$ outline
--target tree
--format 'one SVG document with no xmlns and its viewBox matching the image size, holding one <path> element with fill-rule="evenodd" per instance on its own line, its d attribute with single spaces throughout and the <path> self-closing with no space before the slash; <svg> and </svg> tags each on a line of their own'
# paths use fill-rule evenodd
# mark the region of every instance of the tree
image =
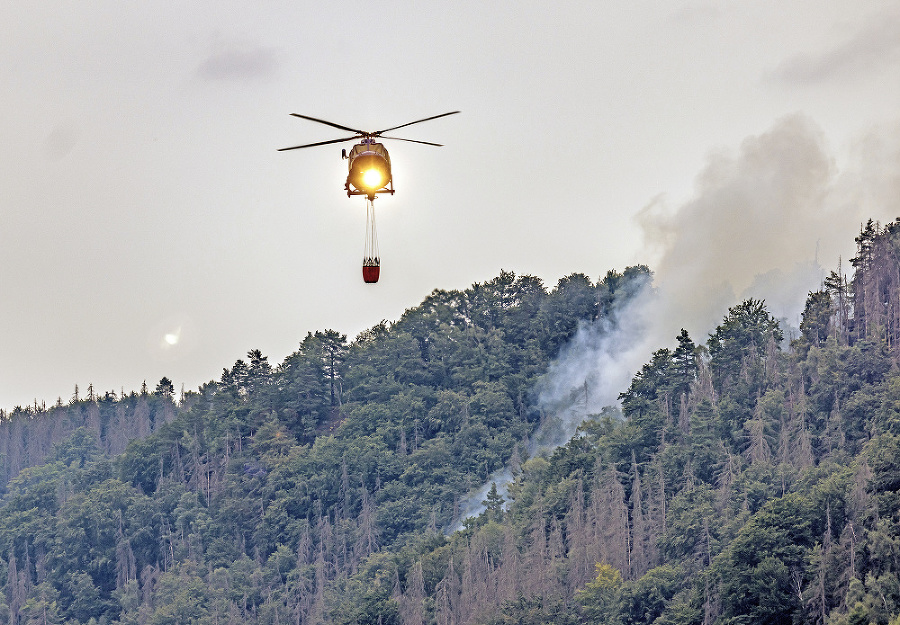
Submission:
<svg viewBox="0 0 900 625">
<path fill-rule="evenodd" d="M 653 353 L 650 361 L 642 366 L 641 370 L 636 373 L 631 382 L 629 389 L 618 396 L 623 401 L 623 409 L 626 414 L 646 412 L 652 402 L 656 400 L 658 396 L 666 390 L 667 382 L 673 368 L 672 352 L 667 348 L 660 348 Z"/>
<path fill-rule="evenodd" d="M 724 559 L 717 561 L 716 566 L 721 579 L 721 595 L 724 617 L 749 617 L 751 623 L 768 623 L 774 625 L 790 625 L 794 613 L 801 609 L 799 586 L 804 586 L 805 557 L 807 550 L 813 547 L 812 518 L 809 501 L 798 495 L 790 494 L 768 503 L 744 525 L 730 546 Z"/>
<path fill-rule="evenodd" d="M 488 521 L 502 522 L 503 516 L 503 505 L 505 502 L 504 498 L 498 493 L 496 482 L 492 482 L 491 487 L 487 495 L 485 500 L 481 502 L 485 509 L 485 515 Z"/>
<path fill-rule="evenodd" d="M 148 621 L 148 625 L 173 625 L 200 624 L 208 621 L 203 620 L 207 613 L 208 591 L 194 563 L 187 561 L 176 569 L 162 573 L 154 593 L 155 597 L 153 608 Z"/>
<path fill-rule="evenodd" d="M 632 302 L 634 297 L 648 286 L 652 278 L 652 273 L 649 268 L 643 265 L 629 266 L 621 273 L 611 269 L 597 285 L 598 299 L 598 317 L 607 318 L 615 321 L 618 314 L 627 305 Z"/>
<path fill-rule="evenodd" d="M 163 377 L 158 383 L 154 392 L 154 395 L 170 399 L 174 397 L 175 390 L 173 382 L 167 377 Z"/>
<path fill-rule="evenodd" d="M 595 578 L 576 593 L 575 598 L 582 607 L 583 613 L 593 622 L 600 623 L 613 622 L 619 610 L 620 590 L 623 584 L 621 573 L 616 569 L 608 564 L 598 562 L 595 567 L 596 573 Z"/>
<path fill-rule="evenodd" d="M 331 407 L 340 406 L 342 389 L 341 384 L 343 377 L 341 368 L 343 364 L 347 349 L 345 336 L 333 330 L 327 330 L 321 335 L 322 345 L 322 356 L 324 367 L 324 371 L 330 385 Z"/>
<path fill-rule="evenodd" d="M 810 292 L 807 298 L 800 326 L 802 336 L 809 344 L 818 347 L 828 337 L 831 324 L 831 320 L 834 313 L 831 296 L 827 291 Z"/>
<path fill-rule="evenodd" d="M 638 579 L 624 584 L 621 590 L 621 600 L 622 622 L 628 625 L 649 625 L 662 615 L 668 604 L 675 595 L 684 585 L 684 573 L 676 566 L 664 565 L 652 569 Z"/>
<path fill-rule="evenodd" d="M 255 349 L 248 352 L 247 356 L 249 361 L 249 365 L 247 374 L 248 392 L 252 394 L 259 393 L 268 387 L 272 371 L 272 367 L 269 363 L 267 357 L 262 354 L 260 350 Z"/>
<path fill-rule="evenodd" d="M 309 333 L 301 343 L 299 352 L 304 355 L 318 360 L 322 377 L 327 382 L 329 391 L 331 408 L 338 407 L 341 403 L 343 372 L 342 368 L 347 352 L 346 336 L 330 329 L 323 332 Z"/>
<path fill-rule="evenodd" d="M 675 383 L 674 389 L 677 398 L 690 392 L 690 386 L 696 377 L 698 369 L 696 347 L 685 329 L 682 328 L 677 338 L 678 344 L 672 355 L 672 363 L 674 371 Z"/>
<path fill-rule="evenodd" d="M 735 388 L 735 398 L 743 402 L 749 401 L 761 388 L 764 382 L 766 356 L 769 347 L 773 342 L 777 351 L 784 337 L 778 323 L 767 311 L 763 300 L 748 299 L 740 304 L 730 308 L 723 321 L 710 336 L 708 343 L 710 362 L 714 382 L 719 389 Z"/>
<path fill-rule="evenodd" d="M 83 467 L 98 456 L 100 452 L 98 447 L 96 434 L 83 427 L 79 427 L 70 437 L 54 446 L 54 451 L 50 459 L 61 461 L 67 466 Z"/>
</svg>

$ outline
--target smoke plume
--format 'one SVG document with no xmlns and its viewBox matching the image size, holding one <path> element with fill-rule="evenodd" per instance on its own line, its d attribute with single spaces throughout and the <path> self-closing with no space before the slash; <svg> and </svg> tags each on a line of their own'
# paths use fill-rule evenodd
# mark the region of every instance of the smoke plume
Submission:
<svg viewBox="0 0 900 625">
<path fill-rule="evenodd" d="M 637 217 L 645 236 L 644 260 L 654 268 L 660 299 L 653 327 L 661 346 L 669 344 L 682 326 L 686 328 L 698 343 L 716 326 L 729 307 L 748 297 L 764 299 L 772 315 L 796 326 L 808 292 L 820 288 L 826 272 L 836 268 L 842 256 L 844 272 L 849 268 L 848 256 L 854 252 L 853 237 L 866 219 L 892 218 L 898 208 L 898 166 L 897 133 L 879 133 L 857 143 L 844 170 L 839 170 L 820 129 L 806 116 L 793 115 L 777 121 L 769 131 L 745 139 L 736 151 L 720 151 L 710 156 L 707 164 L 696 180 L 694 196 L 674 209 L 659 197 L 644 207 Z"/>
<path fill-rule="evenodd" d="M 536 389 L 536 407 L 541 415 L 541 423 L 529 442 L 527 452 L 530 457 L 546 454 L 569 441 L 575 434 L 579 425 L 589 416 L 598 414 L 617 403 L 619 393 L 627 387 L 633 374 L 646 359 L 648 347 L 647 337 L 648 323 L 647 311 L 652 309 L 654 297 L 647 274 L 638 274 L 628 283 L 620 285 L 609 314 L 591 322 L 581 322 L 574 336 L 561 350 Z M 461 530 L 463 521 L 484 511 L 483 502 L 492 484 L 496 482 L 499 495 L 507 498 L 509 485 L 515 477 L 511 468 L 507 467 L 494 473 L 482 487 L 471 493 L 460 502 L 460 513 L 452 529 Z"/>
<path fill-rule="evenodd" d="M 765 300 L 769 311 L 783 323 L 787 336 L 798 323 L 808 292 L 819 289 L 827 271 L 838 268 L 840 257 L 847 272 L 855 233 L 864 221 L 890 219 L 900 213 L 900 129 L 881 129 L 856 143 L 844 169 L 839 169 L 819 127 L 803 115 L 793 115 L 777 121 L 769 131 L 745 139 L 737 150 L 722 150 L 712 154 L 696 180 L 693 197 L 673 208 L 662 196 L 654 199 L 637 215 L 646 241 L 642 261 L 655 269 L 654 289 L 642 289 L 609 317 L 582 326 L 549 369 L 538 390 L 537 407 L 543 415 L 542 424 L 532 439 L 528 455 L 543 454 L 568 441 L 584 418 L 618 402 L 618 394 L 628 388 L 631 378 L 656 348 L 672 346 L 681 328 L 687 329 L 696 343 L 702 344 L 732 306 L 749 297 Z M 490 477 L 486 485 L 463 501 L 461 520 L 481 513 L 481 502 L 494 481 L 503 495 L 514 476 L 507 468 Z"/>
</svg>

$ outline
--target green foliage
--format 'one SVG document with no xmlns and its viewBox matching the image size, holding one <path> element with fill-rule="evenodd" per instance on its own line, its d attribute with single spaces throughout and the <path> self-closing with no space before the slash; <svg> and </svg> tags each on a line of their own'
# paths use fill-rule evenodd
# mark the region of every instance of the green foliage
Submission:
<svg viewBox="0 0 900 625">
<path fill-rule="evenodd" d="M 101 454 L 96 437 L 86 427 L 82 426 L 77 429 L 68 439 L 54 446 L 54 451 L 49 458 L 50 462 L 58 461 L 69 467 L 83 468 Z"/>
<path fill-rule="evenodd" d="M 486 625 L 575 625 L 581 622 L 568 606 L 558 599 L 546 599 L 539 595 L 530 597 L 520 596 L 515 600 L 511 600 L 503 603 L 496 615 L 486 622 Z"/>
<path fill-rule="evenodd" d="M 825 341 L 829 334 L 831 325 L 831 319 L 834 312 L 831 296 L 827 291 L 810 292 L 807 298 L 800 326 L 802 336 L 808 344 L 818 347 Z"/>
<path fill-rule="evenodd" d="M 581 606 L 584 614 L 594 622 L 607 622 L 614 618 L 620 612 L 621 608 L 619 604 L 621 600 L 620 595 L 623 582 L 621 573 L 609 564 L 601 563 L 596 563 L 595 567 L 596 577 L 576 593 L 575 597 Z"/>
<path fill-rule="evenodd" d="M 735 395 L 740 398 L 751 397 L 762 388 L 765 369 L 765 360 L 771 351 L 772 344 L 778 349 L 783 338 L 783 334 L 776 320 L 768 312 L 763 301 L 748 299 L 740 304 L 730 308 L 723 321 L 710 336 L 708 343 L 710 362 L 713 378 L 717 385 L 725 389 L 734 388 Z"/>
<path fill-rule="evenodd" d="M 671 600 L 684 584 L 683 572 L 677 566 L 663 565 L 650 570 L 640 578 L 623 586 L 620 600 L 622 604 L 621 613 L 622 622 L 629 624 L 640 624 L 649 625 L 662 615 Z"/>
<path fill-rule="evenodd" d="M 724 617 L 750 616 L 751 622 L 778 623 L 790 623 L 794 614 L 800 607 L 794 585 L 803 582 L 792 577 L 802 570 L 806 550 L 813 546 L 809 501 L 797 495 L 788 495 L 771 501 L 745 524 L 724 555 L 716 564 L 720 575 Z"/>
<path fill-rule="evenodd" d="M 502 522 L 503 516 L 503 509 L 504 499 L 498 492 L 496 482 L 492 482 L 491 487 L 485 499 L 482 503 L 485 507 L 484 514 L 487 521 Z"/>
<path fill-rule="evenodd" d="M 209 598 L 206 585 L 192 561 L 188 561 L 173 570 L 162 574 L 157 583 L 157 594 L 159 598 L 149 616 L 148 625 L 205 625 L 212 622 L 207 609 Z"/>
<path fill-rule="evenodd" d="M 155 388 L 154 395 L 170 399 L 173 398 L 175 391 L 173 382 L 167 377 L 163 377 L 159 382 Z"/>
<path fill-rule="evenodd" d="M 394 323 L 383 322 L 350 341 L 334 330 L 310 332 L 281 364 L 274 365 L 257 349 L 178 403 L 167 377 L 152 392 L 95 394 L 45 413 L 22 408 L 0 424 L 0 464 L 5 482 L 0 521 L 0 622 L 129 625 L 248 623 L 490 624 L 599 623 L 625 625 L 760 623 L 797 625 L 896 622 L 900 607 L 900 386 L 893 327 L 875 303 L 850 299 L 845 281 L 833 277 L 823 292 L 809 293 L 799 338 L 784 352 L 782 331 L 761 300 L 748 300 L 731 308 L 703 346 L 683 331 L 650 355 L 621 396 L 622 406 L 588 417 L 575 438 L 547 455 L 528 457 L 529 441 L 543 417 L 534 407 L 537 384 L 563 345 L 586 323 L 615 324 L 615 313 L 650 280 L 645 266 L 607 273 L 597 284 L 576 272 L 548 291 L 537 278 L 507 272 L 463 291 L 436 291 Z M 900 224 L 883 231 L 874 225 L 861 235 L 856 267 L 870 273 L 853 284 L 858 293 L 889 292 L 879 236 L 900 240 Z M 459 500 L 508 466 L 516 477 L 504 497 L 493 483 L 482 516 L 450 534 Z"/>
</svg>

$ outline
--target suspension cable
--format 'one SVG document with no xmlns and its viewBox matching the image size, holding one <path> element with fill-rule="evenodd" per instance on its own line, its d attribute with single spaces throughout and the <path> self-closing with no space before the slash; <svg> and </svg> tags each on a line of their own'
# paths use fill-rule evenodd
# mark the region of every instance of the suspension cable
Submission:
<svg viewBox="0 0 900 625">
<path fill-rule="evenodd" d="M 367 206 L 366 231 L 364 251 L 364 265 L 371 266 L 380 266 L 380 261 L 377 234 L 375 222 L 374 199 L 367 199 Z"/>
</svg>

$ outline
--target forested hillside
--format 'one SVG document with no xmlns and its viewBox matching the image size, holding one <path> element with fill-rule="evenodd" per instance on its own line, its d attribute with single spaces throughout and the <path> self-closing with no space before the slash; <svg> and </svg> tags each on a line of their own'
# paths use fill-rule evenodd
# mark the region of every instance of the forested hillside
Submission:
<svg viewBox="0 0 900 625">
<path fill-rule="evenodd" d="M 860 233 L 852 280 L 832 271 L 820 291 L 809 293 L 798 338 L 789 341 L 762 301 L 747 300 L 729 309 L 719 325 L 702 341 L 683 332 L 653 353 L 620 396 L 621 407 L 590 415 L 570 442 L 549 454 L 531 454 L 530 439 L 544 418 L 534 395 L 554 358 L 582 325 L 599 320 L 614 331 L 617 310 L 645 288 L 650 276 L 645 266 L 610 272 L 597 282 L 575 273 L 548 290 L 537 278 L 506 273 L 463 291 L 436 291 L 394 323 L 382 323 L 351 341 L 333 329 L 312 333 L 278 366 L 255 349 L 203 387 L 177 398 L 168 379 L 134 394 L 89 392 L 53 407 L 17 408 L 0 422 L 0 458 L 5 486 L 0 514 L 0 620 L 13 625 L 38 623 L 205 624 L 367 623 L 384 625 L 545 623 L 686 624 L 889 623 L 900 615 L 900 306 L 900 220 L 883 228 L 871 222 Z M 486 496 L 484 512 L 449 534 L 462 498 L 505 466 L 516 476 L 505 498 L 494 488 Z"/>
</svg>

